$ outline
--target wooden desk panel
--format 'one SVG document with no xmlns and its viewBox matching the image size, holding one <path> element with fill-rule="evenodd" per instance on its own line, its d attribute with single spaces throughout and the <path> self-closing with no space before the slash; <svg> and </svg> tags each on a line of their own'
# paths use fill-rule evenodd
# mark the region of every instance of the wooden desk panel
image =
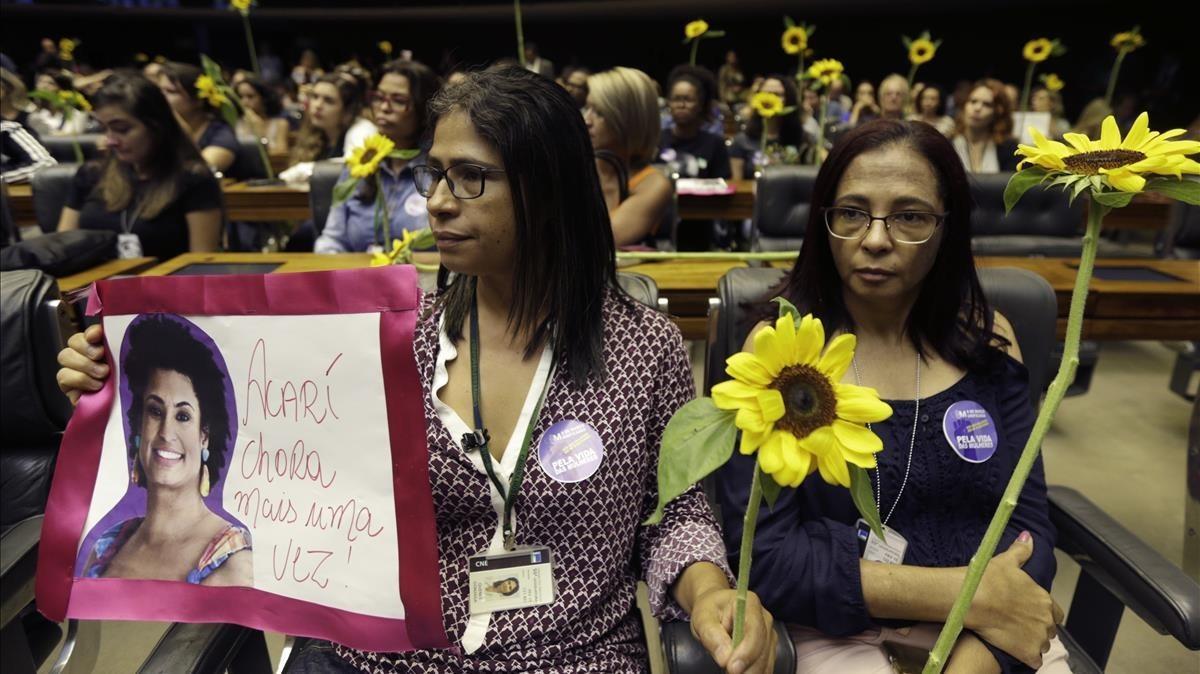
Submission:
<svg viewBox="0 0 1200 674">
<path fill-rule="evenodd" d="M 58 278 L 57 282 L 60 292 L 65 293 L 71 292 L 87 286 L 96 281 L 122 275 L 137 275 L 153 265 L 158 259 L 151 257 L 141 257 L 139 258 L 111 260 L 96 267 L 72 275 Z"/>
</svg>

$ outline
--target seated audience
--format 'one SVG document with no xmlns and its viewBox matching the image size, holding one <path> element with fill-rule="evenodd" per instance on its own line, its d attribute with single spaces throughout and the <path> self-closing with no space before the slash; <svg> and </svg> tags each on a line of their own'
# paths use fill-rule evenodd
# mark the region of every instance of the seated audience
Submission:
<svg viewBox="0 0 1200 674">
<path fill-rule="evenodd" d="M 180 126 L 162 91 L 147 79 L 130 71 L 112 75 L 94 97 L 95 115 L 105 129 L 108 152 L 105 159 L 86 163 L 79 167 L 58 224 L 58 230 L 106 229 L 136 240 L 136 245 L 123 250 L 140 250 L 140 254 L 164 260 L 188 252 L 211 252 L 219 249 L 222 229 L 222 199 L 220 187 L 194 144 Z"/>
<path fill-rule="evenodd" d="M 419 62 L 394 60 L 384 64 L 372 98 L 373 117 L 380 133 L 392 140 L 398 149 L 417 149 L 427 129 L 427 105 L 441 85 L 440 78 L 429 68 Z M 377 230 L 375 214 L 377 188 L 374 180 L 362 180 L 352 198 L 332 207 L 320 237 L 316 240 L 314 251 L 320 253 L 363 252 L 374 246 L 389 249 L 392 243 L 383 239 L 384 232 Z M 379 168 L 388 205 L 390 233 L 393 239 L 401 239 L 405 231 L 414 232 L 428 226 L 426 200 L 416 189 L 412 173 L 413 166 L 424 163 L 424 154 L 410 159 L 387 159 Z M 344 170 L 340 180 L 349 178 L 348 170 Z"/>
<path fill-rule="evenodd" d="M 198 67 L 190 64 L 172 62 L 167 64 L 161 82 L 163 92 L 181 126 L 197 146 L 203 158 L 213 170 L 235 178 L 240 177 L 237 164 L 239 145 L 234 129 L 229 126 L 221 116 L 220 109 L 201 96 L 197 88 L 197 82 L 204 72 Z"/>
<path fill-rule="evenodd" d="M 51 136 L 74 135 L 85 133 L 89 126 L 89 117 L 87 113 L 71 109 L 61 110 L 48 102 L 39 99 L 36 103 L 36 110 L 30 114 L 28 123 L 35 128 L 40 135 Z M 47 70 L 38 74 L 35 89 L 55 94 L 62 92 L 75 92 L 73 81 L 69 74 L 64 71 Z"/>
<path fill-rule="evenodd" d="M 560 77 L 557 81 L 576 102 L 581 110 L 586 106 L 587 92 L 587 79 L 591 73 L 586 67 L 578 66 L 568 66 L 563 69 Z"/>
<path fill-rule="evenodd" d="M 12 71 L 5 69 L 0 71 L 0 119 L 20 124 L 27 133 L 36 140 L 41 140 L 37 130 L 30 125 L 31 106 L 28 99 L 26 87 L 19 77 Z"/>
<path fill-rule="evenodd" d="M 1013 137 L 1012 105 L 1000 81 L 992 79 L 986 79 L 975 83 L 957 121 L 957 131 L 952 144 L 969 173 L 991 173 L 1015 171 L 1018 159 L 1015 155 L 1017 144 Z"/>
<path fill-rule="evenodd" d="M 596 154 L 596 167 L 617 246 L 652 245 L 673 197 L 672 183 L 650 163 L 657 155 L 660 130 L 655 83 L 643 71 L 622 67 L 611 69 L 588 77 L 589 94 L 583 116 Z"/>
<path fill-rule="evenodd" d="M 1112 107 L 1102 98 L 1097 98 L 1088 102 L 1083 109 L 1075 124 L 1071 127 L 1070 132 L 1085 135 L 1089 138 L 1099 138 L 1103 120 L 1113 114 Z"/>
<path fill-rule="evenodd" d="M 659 141 L 660 159 L 682 177 L 715 178 L 731 178 L 729 157 L 724 137 L 704 130 L 700 128 L 708 121 L 716 93 L 716 81 L 707 70 L 693 66 L 682 65 L 676 67 L 669 76 L 667 89 L 669 109 L 674 123 L 672 128 L 663 130 Z"/>
<path fill-rule="evenodd" d="M 928 125 L 880 119 L 849 132 L 834 147 L 816 179 L 805 242 L 799 260 L 785 282 L 765 298 L 781 295 L 822 321 L 825 335 L 855 335 L 855 352 L 830 361 L 839 398 L 856 387 L 872 387 L 894 412 L 888 420 L 870 426 L 884 447 L 869 470 L 889 544 L 902 561 L 884 564 L 859 532 L 859 514 L 845 486 L 850 480 L 839 443 L 844 427 L 818 431 L 796 444 L 779 431 L 767 437 L 755 456 L 737 452 L 719 477 L 719 498 L 727 544 L 739 542 L 753 469 L 771 453 L 807 478 L 795 489 L 783 489 L 773 507 L 759 511 L 750 584 L 777 618 L 786 621 L 798 653 L 797 672 L 892 672 L 888 645 L 918 647 L 922 656 L 932 647 L 1030 433 L 1035 416 L 1025 367 L 1009 321 L 990 307 L 980 285 L 970 247 L 971 192 L 963 168 L 948 140 Z M 1068 673 L 1065 648 L 1053 634 L 1061 614 L 1048 593 L 1055 571 L 1055 529 L 1050 523 L 1042 461 L 1037 459 L 949 659 L 947 672 L 1010 672 L 1029 666 L 1045 673 Z M 979 407 L 1001 431 L 993 456 L 981 463 L 971 449 L 949 446 L 941 424 L 954 404 Z M 829 419 L 785 408 L 780 424 L 825 425 Z M 747 351 L 776 347 L 762 322 L 744 344 Z M 847 416 L 837 400 L 838 416 L 878 418 L 880 403 L 865 399 Z M 792 391 L 813 390 L 800 373 L 788 384 Z M 778 307 L 769 303 L 762 315 L 773 315 Z M 742 434 L 742 451 L 754 437 Z M 821 415 L 834 407 L 817 402 Z"/>
<path fill-rule="evenodd" d="M 1057 91 L 1052 91 L 1043 85 L 1036 85 L 1032 91 L 1030 105 L 1032 111 L 1042 113 L 1049 113 L 1051 117 L 1050 127 L 1046 137 L 1053 139 L 1061 139 L 1065 133 L 1070 132 L 1070 122 L 1064 118 L 1064 110 L 1061 96 Z"/>
<path fill-rule="evenodd" d="M 253 74 L 246 74 L 239 83 L 235 85 L 235 90 L 243 106 L 242 113 L 236 130 L 239 137 L 255 139 L 267 139 L 269 152 L 282 154 L 288 152 L 288 123 L 284 115 L 281 103 L 276 93 Z"/>
<path fill-rule="evenodd" d="M 552 61 L 541 57 L 536 43 L 529 41 L 525 41 L 524 46 L 525 68 L 531 71 L 539 74 L 549 79 L 554 79 L 555 67 Z"/>
<path fill-rule="evenodd" d="M 55 165 L 57 162 L 41 144 L 19 122 L 5 120 L 0 121 L 0 178 L 5 183 L 15 183 L 29 181 L 32 176 L 45 167 Z"/>
<path fill-rule="evenodd" d="M 855 101 L 851 109 L 848 122 L 848 126 L 852 128 L 880 117 L 880 108 L 876 101 L 874 84 L 868 80 L 862 80 L 855 90 Z"/>
<path fill-rule="evenodd" d="M 739 66 L 737 53 L 733 50 L 728 50 L 724 62 L 719 69 L 717 75 L 719 95 L 719 100 L 732 108 L 742 102 L 745 85 L 745 75 Z"/>
<path fill-rule="evenodd" d="M 374 125 L 360 117 L 364 103 L 365 87 L 352 75 L 345 73 L 331 73 L 318 77 L 309 97 L 304 121 L 292 147 L 289 162 L 293 164 L 346 157 L 354 148 L 349 133 L 354 127 L 359 144 L 374 132 Z M 371 133 L 362 133 L 369 125 Z"/>
<path fill-rule="evenodd" d="M 924 122 L 932 126 L 948 138 L 952 137 L 955 132 L 955 121 L 944 113 L 945 103 L 943 93 L 937 85 L 931 84 L 925 84 L 918 93 L 914 94 L 915 102 L 915 113 L 909 116 L 908 120 Z"/>
<path fill-rule="evenodd" d="M 319 59 L 316 53 L 313 49 L 305 49 L 301 54 L 298 64 L 293 68 L 291 75 L 291 80 L 299 86 L 315 84 L 320 77 L 324 75 Z"/>
<path fill-rule="evenodd" d="M 783 101 L 784 107 L 794 107 L 796 112 L 786 115 L 777 115 L 765 120 L 750 107 L 746 130 L 740 133 L 733 139 L 730 151 L 733 175 L 747 179 L 753 179 L 760 160 L 769 163 L 784 163 L 790 155 L 793 159 L 792 163 L 797 163 L 811 151 L 814 140 L 807 137 L 802 124 L 796 87 L 793 78 L 779 74 L 772 74 L 764 78 L 759 91 L 777 94 Z M 767 140 L 767 157 L 761 157 L 761 139 L 765 133 Z"/>
<path fill-rule="evenodd" d="M 649 666 L 643 630 L 635 605 L 637 582 L 646 581 L 652 610 L 661 617 L 690 617 L 693 630 L 721 667 L 735 674 L 771 672 L 774 632 L 754 593 L 748 596 L 745 640 L 734 649 L 729 635 L 735 597 L 717 524 L 698 484 L 668 504 L 658 526 L 641 525 L 655 508 L 656 454 L 668 418 L 695 393 L 687 353 L 677 328 L 663 315 L 620 292 L 614 262 L 614 246 L 584 125 L 572 99 L 551 81 L 517 67 L 470 74 L 465 82 L 443 89 L 431 105 L 434 133 L 427 163 L 416 172 L 417 187 L 425 195 L 443 266 L 436 292 L 425 295 L 414 335 L 414 354 L 420 370 L 434 507 L 438 520 L 438 555 L 442 563 L 441 604 L 445 631 L 454 649 L 372 654 L 315 639 L 292 657 L 293 672 L 646 672 Z M 585 481 L 568 486 L 531 472 L 521 486 L 517 513 L 493 507 L 504 499 L 485 473 L 496 472 L 506 485 L 525 428 L 520 407 L 544 396 L 528 423 L 533 444 L 563 417 L 591 426 L 606 449 L 603 468 Z M 551 547 L 557 591 L 553 603 L 537 607 L 469 615 L 467 557 L 483 550 L 496 555 L 521 544 Z M 91 376 L 87 344 L 101 345 L 103 331 L 96 325 L 60 355 L 59 382 L 73 400 L 103 384 Z M 468 452 L 461 444 L 476 404 L 489 431 L 482 446 Z M 646 132 L 657 134 L 652 106 L 646 113 Z M 571 518 L 556 504 L 570 501 Z M 605 536 L 593 535 L 602 520 Z"/>
<path fill-rule="evenodd" d="M 899 120 L 904 118 L 905 111 L 904 107 L 908 97 L 908 83 L 904 76 L 894 73 L 889 75 L 880 83 L 878 92 L 879 96 L 879 116 L 883 119 Z"/>
</svg>

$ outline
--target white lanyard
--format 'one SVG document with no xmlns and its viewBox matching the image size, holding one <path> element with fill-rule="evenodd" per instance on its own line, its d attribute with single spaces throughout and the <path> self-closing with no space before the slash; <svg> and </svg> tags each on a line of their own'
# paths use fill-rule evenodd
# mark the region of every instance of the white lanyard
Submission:
<svg viewBox="0 0 1200 674">
<path fill-rule="evenodd" d="M 910 472 L 920 412 L 920 381 L 921 359 L 919 351 L 916 358 L 916 367 L 914 409 L 913 425 L 904 477 L 896 498 L 887 514 L 883 519 L 883 524 L 887 524 L 895 510 L 905 489 Z M 876 466 L 876 503 L 878 507 L 882 507 L 881 498 L 882 471 Z M 862 386 L 856 359 L 852 360 L 856 385 Z M 868 422 L 867 428 L 873 431 L 872 426 Z"/>
</svg>

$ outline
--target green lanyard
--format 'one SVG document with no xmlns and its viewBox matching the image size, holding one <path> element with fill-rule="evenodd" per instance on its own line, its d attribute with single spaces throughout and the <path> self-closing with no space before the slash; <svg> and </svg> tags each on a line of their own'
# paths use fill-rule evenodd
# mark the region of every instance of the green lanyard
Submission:
<svg viewBox="0 0 1200 674">
<path fill-rule="evenodd" d="M 477 301 L 473 298 L 471 307 L 470 356 L 472 395 L 475 431 L 463 435 L 462 444 L 466 451 L 479 450 L 489 479 L 504 500 L 503 537 L 505 550 L 511 551 L 516 548 L 515 536 L 512 523 L 512 512 L 523 481 L 525 464 L 531 447 L 531 439 L 550 384 L 548 378 L 528 424 L 508 488 L 503 485 L 495 471 L 489 446 L 490 436 L 483 424 L 481 408 L 481 391 L 479 367 L 479 334 Z"/>
</svg>

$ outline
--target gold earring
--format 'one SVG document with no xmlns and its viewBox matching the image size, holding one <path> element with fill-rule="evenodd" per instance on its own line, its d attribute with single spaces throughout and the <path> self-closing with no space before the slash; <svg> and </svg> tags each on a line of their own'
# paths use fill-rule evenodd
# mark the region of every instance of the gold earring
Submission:
<svg viewBox="0 0 1200 674">
<path fill-rule="evenodd" d="M 202 497 L 207 497 L 210 492 L 210 488 L 209 471 L 207 465 L 204 465 L 202 469 L 199 489 Z"/>
<path fill-rule="evenodd" d="M 131 483 L 135 486 L 140 486 L 138 475 L 138 465 L 135 459 L 134 464 L 130 472 L 130 479 Z"/>
</svg>

